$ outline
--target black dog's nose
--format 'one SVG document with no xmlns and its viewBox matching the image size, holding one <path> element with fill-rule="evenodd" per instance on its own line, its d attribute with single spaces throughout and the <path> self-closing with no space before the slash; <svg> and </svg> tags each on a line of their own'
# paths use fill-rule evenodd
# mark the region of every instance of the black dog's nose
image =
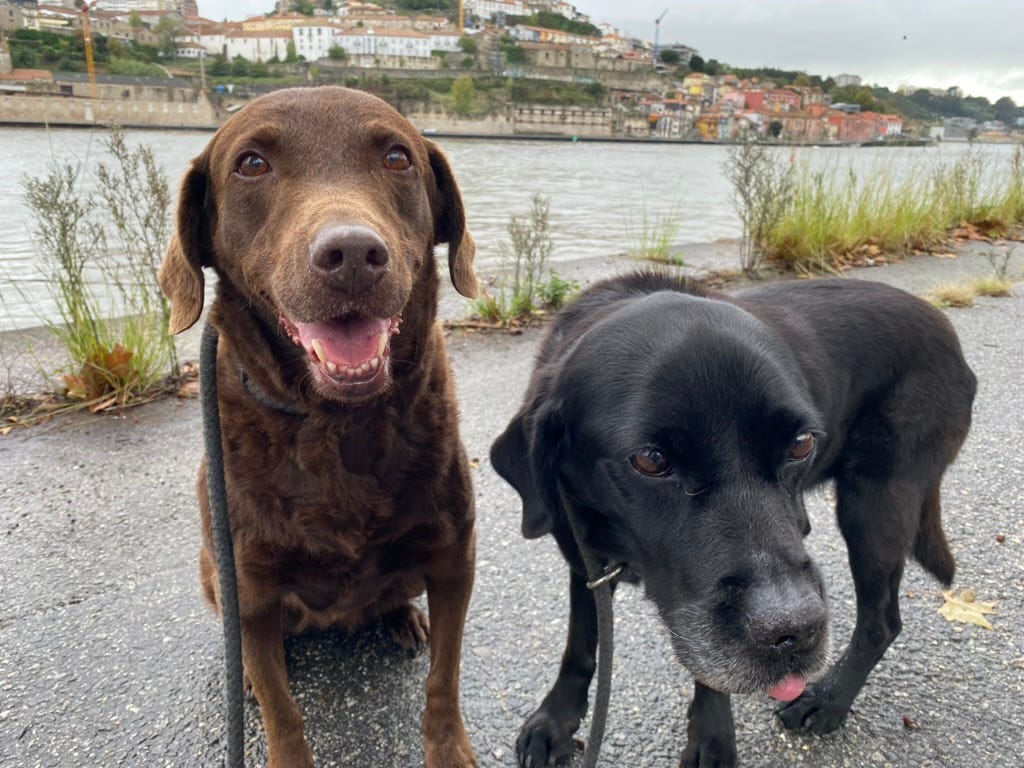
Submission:
<svg viewBox="0 0 1024 768">
<path fill-rule="evenodd" d="M 821 640 L 826 627 L 827 613 L 824 601 L 812 587 L 781 586 L 773 585 L 758 587 L 752 590 L 748 604 L 748 627 L 751 641 L 759 651 L 782 657 L 789 657 L 796 654 L 813 650 Z"/>
<path fill-rule="evenodd" d="M 390 258 L 388 247 L 378 233 L 368 227 L 357 225 L 336 225 L 322 229 L 314 239 L 310 247 L 309 256 L 311 267 L 322 275 L 333 288 L 357 296 L 371 289 L 385 272 Z"/>
</svg>

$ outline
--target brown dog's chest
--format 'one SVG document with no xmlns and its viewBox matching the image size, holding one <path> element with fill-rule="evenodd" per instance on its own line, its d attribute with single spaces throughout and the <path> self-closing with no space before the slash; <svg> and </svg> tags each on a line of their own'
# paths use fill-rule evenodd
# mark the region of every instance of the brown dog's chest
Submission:
<svg viewBox="0 0 1024 768">
<path fill-rule="evenodd" d="M 305 607 L 324 616 L 303 619 L 318 624 L 341 622 L 357 624 L 366 609 L 386 609 L 424 591 L 422 574 L 434 554 L 453 542 L 470 517 L 471 493 L 457 434 L 441 425 L 382 419 L 352 420 L 308 416 L 290 429 L 278 429 L 276 416 L 229 433 L 225 449 L 237 557 L 243 583 L 284 596 L 295 595 Z"/>
</svg>

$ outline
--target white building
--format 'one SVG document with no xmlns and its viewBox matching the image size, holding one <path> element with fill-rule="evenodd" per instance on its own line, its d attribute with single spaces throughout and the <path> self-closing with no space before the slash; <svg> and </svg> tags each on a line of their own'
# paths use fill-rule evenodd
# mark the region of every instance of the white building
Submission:
<svg viewBox="0 0 1024 768">
<path fill-rule="evenodd" d="M 297 55 L 311 62 L 327 57 L 331 48 L 342 44 L 337 41 L 337 36 L 345 29 L 339 25 L 323 21 L 310 21 L 295 26 L 291 29 Z"/>
<path fill-rule="evenodd" d="M 291 30 L 269 30 L 265 31 L 233 31 L 225 34 L 225 53 L 228 60 L 233 60 L 237 55 L 249 61 L 265 63 L 276 57 L 283 62 L 287 57 L 288 45 L 293 39 Z"/>
<path fill-rule="evenodd" d="M 464 11 L 467 16 L 476 16 L 482 19 L 493 19 L 497 14 L 502 13 L 506 15 L 524 16 L 531 14 L 522 0 L 464 0 Z"/>
<path fill-rule="evenodd" d="M 374 56 L 378 57 L 393 56 L 409 58 L 430 57 L 432 36 L 414 31 L 392 30 L 376 31 L 364 28 L 354 28 L 343 31 L 335 37 L 347 54 L 355 56 Z"/>
</svg>

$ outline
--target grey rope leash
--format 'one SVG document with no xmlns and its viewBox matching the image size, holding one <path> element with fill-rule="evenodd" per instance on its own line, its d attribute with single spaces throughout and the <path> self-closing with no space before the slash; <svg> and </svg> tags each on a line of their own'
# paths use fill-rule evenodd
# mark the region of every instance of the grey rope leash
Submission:
<svg viewBox="0 0 1024 768">
<path fill-rule="evenodd" d="M 220 587 L 220 604 L 223 621 L 225 660 L 225 686 L 227 741 L 226 768 L 244 768 L 244 715 L 243 672 L 241 652 L 241 633 L 235 565 L 226 491 L 216 376 L 218 332 L 208 321 L 202 333 L 200 353 L 200 389 L 208 491 L 212 520 L 212 528 Z"/>
<path fill-rule="evenodd" d="M 559 493 L 579 551 L 584 561 L 588 576 L 587 587 L 593 592 L 596 606 L 598 633 L 597 688 L 591 716 L 591 726 L 584 753 L 582 768 L 596 768 L 605 732 L 610 696 L 614 647 L 614 628 L 612 584 L 621 574 L 626 566 L 622 563 L 602 569 L 593 551 L 584 546 L 581 527 L 578 523 L 574 509 L 567 501 L 565 493 L 560 488 Z"/>
</svg>

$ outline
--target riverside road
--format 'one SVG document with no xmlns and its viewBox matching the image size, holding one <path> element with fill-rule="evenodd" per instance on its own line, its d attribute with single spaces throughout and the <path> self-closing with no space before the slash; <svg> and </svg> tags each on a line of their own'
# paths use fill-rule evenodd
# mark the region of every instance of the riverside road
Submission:
<svg viewBox="0 0 1024 768">
<path fill-rule="evenodd" d="M 113 415 L 65 417 L 0 438 L 0 764 L 6 768 L 145 766 L 209 767 L 223 764 L 220 624 L 201 600 L 197 584 L 198 523 L 193 484 L 201 449 L 199 401 L 170 399 Z M 1024 761 L 1024 289 L 1014 298 L 980 299 L 973 308 L 949 311 L 980 383 L 971 435 L 944 483 L 944 520 L 959 565 L 956 586 L 974 589 L 978 600 L 999 602 L 993 630 L 948 622 L 939 612 L 942 591 L 915 563 L 908 566 L 902 601 L 904 631 L 871 676 L 844 728 L 822 739 L 783 732 L 764 697 L 735 697 L 738 750 L 744 768 L 871 766 L 1020 768 Z M 463 712 L 482 767 L 513 767 L 516 732 L 552 683 L 564 641 L 568 578 L 552 540 L 522 540 L 518 497 L 489 467 L 488 448 L 520 403 L 540 332 L 533 329 L 517 336 L 453 330 L 448 337 L 461 400 L 463 436 L 474 462 L 479 534 L 478 576 L 469 615 L 463 661 Z M 319 767 L 402 768 L 422 765 L 420 722 L 427 657 L 402 655 L 374 628 L 352 637 L 327 632 L 288 641 L 289 672 Z M 608 733 L 601 766 L 667 768 L 678 764 L 693 681 L 672 659 L 665 632 L 638 590 L 623 587 L 616 598 L 617 649 Z M 808 499 L 813 529 L 808 545 L 827 577 L 837 651 L 852 632 L 853 594 L 844 547 L 833 522 L 827 490 Z M 921 292 L 929 271 L 943 270 L 954 280 L 962 265 L 922 257 L 910 263 L 859 272 L 858 277 L 881 279 Z M 247 704 L 247 765 L 266 764 L 258 708 Z"/>
</svg>

